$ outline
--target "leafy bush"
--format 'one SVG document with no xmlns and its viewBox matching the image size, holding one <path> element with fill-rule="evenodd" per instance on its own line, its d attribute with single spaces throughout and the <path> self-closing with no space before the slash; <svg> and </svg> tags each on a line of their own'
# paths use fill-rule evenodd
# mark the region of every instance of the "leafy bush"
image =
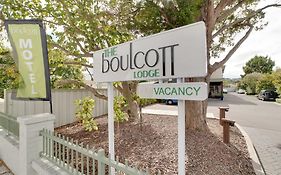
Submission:
<svg viewBox="0 0 281 175">
<path fill-rule="evenodd" d="M 277 68 L 275 72 L 273 74 L 273 82 L 279 95 L 281 95 L 281 68 Z"/>
<path fill-rule="evenodd" d="M 116 96 L 114 99 L 114 108 L 115 116 L 114 118 L 116 122 L 121 122 L 128 121 L 129 116 L 127 116 L 129 115 L 122 110 L 127 106 L 127 104 L 124 97 L 122 96 Z"/>
<path fill-rule="evenodd" d="M 247 94 L 256 94 L 257 84 L 257 82 L 261 79 L 262 75 L 263 74 L 259 73 L 253 72 L 255 73 L 248 74 L 244 77 L 243 78 L 241 82 L 241 86 L 246 87 Z"/>
<path fill-rule="evenodd" d="M 140 106 L 142 107 L 147 106 L 151 104 L 153 104 L 157 102 L 157 99 L 146 99 L 138 97 L 137 101 Z"/>
<path fill-rule="evenodd" d="M 95 103 L 95 101 L 89 97 L 85 97 L 84 99 L 80 100 L 76 100 L 75 103 L 77 105 L 76 110 L 76 118 L 81 122 L 83 126 L 86 131 L 98 130 L 98 127 L 96 122 L 93 117 L 93 111 Z"/>
<path fill-rule="evenodd" d="M 273 82 L 273 76 L 270 74 L 264 74 L 261 78 L 257 83 L 257 93 L 258 93 L 262 90 L 271 90 L 275 91 L 276 90 L 275 86 Z"/>
</svg>

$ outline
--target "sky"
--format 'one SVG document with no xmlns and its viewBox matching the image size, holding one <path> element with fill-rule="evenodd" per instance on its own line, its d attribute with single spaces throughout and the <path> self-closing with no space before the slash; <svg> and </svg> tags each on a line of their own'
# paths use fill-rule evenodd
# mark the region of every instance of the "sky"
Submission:
<svg viewBox="0 0 281 175">
<path fill-rule="evenodd" d="M 224 73 L 224 78 L 240 78 L 240 75 L 244 74 L 242 68 L 246 63 L 248 61 L 256 55 L 268 56 L 275 61 L 275 67 L 281 67 L 281 8 L 273 8 L 266 9 L 266 14 L 264 20 L 268 22 L 268 24 L 263 30 L 259 31 L 253 31 L 249 37 L 240 47 L 233 55 L 227 63 L 226 62 L 226 67 Z M 259 5 L 263 7 L 265 5 L 278 2 L 280 3 L 280 0 L 263 0 Z"/>
</svg>

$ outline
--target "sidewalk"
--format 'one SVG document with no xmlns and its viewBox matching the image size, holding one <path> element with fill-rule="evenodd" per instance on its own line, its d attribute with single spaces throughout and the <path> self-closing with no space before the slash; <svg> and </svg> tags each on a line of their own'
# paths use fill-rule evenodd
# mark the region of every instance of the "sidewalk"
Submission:
<svg viewBox="0 0 281 175">
<path fill-rule="evenodd" d="M 142 109 L 142 113 L 147 114 L 151 114 L 166 115 L 177 116 L 178 114 L 178 110 L 176 105 L 169 105 L 171 106 L 159 104 L 155 104 L 150 106 L 145 107 Z M 214 113 L 207 113 L 207 118 L 214 118 L 216 117 L 212 114 Z"/>
<path fill-rule="evenodd" d="M 260 129 L 249 127 L 243 127 L 248 134 L 250 136 L 253 143 L 261 161 L 266 173 L 266 175 L 281 175 L 281 141 L 281 132 L 278 132 L 270 130 Z M 270 137 L 267 136 L 270 135 Z"/>
</svg>

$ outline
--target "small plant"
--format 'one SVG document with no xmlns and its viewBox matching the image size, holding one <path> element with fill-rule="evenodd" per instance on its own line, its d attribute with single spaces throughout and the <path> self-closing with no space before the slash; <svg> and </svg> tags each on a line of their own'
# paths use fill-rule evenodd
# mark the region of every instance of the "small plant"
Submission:
<svg viewBox="0 0 281 175">
<path fill-rule="evenodd" d="M 137 95 L 134 96 L 135 99 L 138 103 L 140 107 L 144 107 L 149 105 L 152 104 L 156 103 L 157 101 L 157 99 L 151 99 L 141 98 Z"/>
<path fill-rule="evenodd" d="M 85 97 L 85 98 L 80 100 L 76 100 L 75 103 L 77 105 L 76 110 L 76 118 L 81 122 L 83 126 L 86 131 L 98 130 L 98 127 L 96 122 L 93 117 L 92 112 L 93 114 L 93 110 L 95 103 L 95 101 L 89 97 Z"/>
<path fill-rule="evenodd" d="M 126 114 L 123 110 L 127 105 L 127 104 L 123 96 L 116 96 L 114 99 L 114 104 L 115 118 L 114 118 L 116 122 L 119 122 L 117 123 L 121 122 L 128 121 L 128 117 L 127 112 Z"/>
</svg>

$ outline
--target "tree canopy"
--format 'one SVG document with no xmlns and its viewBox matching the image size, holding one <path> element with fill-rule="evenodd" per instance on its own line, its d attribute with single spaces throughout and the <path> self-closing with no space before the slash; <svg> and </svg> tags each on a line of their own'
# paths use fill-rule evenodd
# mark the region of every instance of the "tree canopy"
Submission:
<svg viewBox="0 0 281 175">
<path fill-rule="evenodd" d="M 245 88 L 247 92 L 247 94 L 256 94 L 257 90 L 257 86 L 258 82 L 262 79 L 263 75 L 261 73 L 257 73 L 256 72 L 248 74 L 242 79 L 241 86 Z"/>
<path fill-rule="evenodd" d="M 4 89 L 10 89 L 15 88 L 18 86 L 19 80 L 19 75 L 18 75 L 15 63 L 8 49 L 6 48 L 0 43 L 0 98 L 3 98 L 4 96 Z"/>
<path fill-rule="evenodd" d="M 198 21 L 204 21 L 206 25 L 208 75 L 202 79 L 196 81 L 204 81 L 209 82 L 210 75 L 216 70 L 224 65 L 250 35 L 253 30 L 260 30 L 267 24 L 263 19 L 265 14 L 264 10 L 271 7 L 277 7 L 281 4 L 270 4 L 260 8 L 257 6 L 260 0 L 192 0 L 188 1 L 176 0 L 144 0 L 134 1 L 112 0 L 104 1 L 82 0 L 63 0 L 53 1 L 47 0 L 43 1 L 31 0 L 2 0 L 0 10 L 0 19 L 15 18 L 13 19 L 32 18 L 39 18 L 43 20 L 46 26 L 48 33 L 48 43 L 51 48 L 59 49 L 69 56 L 77 58 L 84 57 L 90 59 L 94 51 L 130 40 L 137 37 L 147 35 L 189 24 Z M 191 120 L 187 114 L 189 128 L 201 128 L 206 125 L 205 119 L 206 113 L 206 101 L 202 103 L 186 103 L 194 111 L 189 110 L 192 117 L 196 120 Z M 115 87 L 125 96 L 129 104 L 134 104 L 133 96 L 129 94 L 134 94 L 137 82 L 122 82 Z M 86 67 L 93 67 L 90 65 L 82 64 Z M 210 59 L 215 59 L 212 65 Z M 136 112 L 136 107 L 131 109 Z M 90 64 L 90 60 L 86 63 Z"/>
<path fill-rule="evenodd" d="M 244 65 L 243 70 L 245 74 L 246 75 L 255 72 L 266 74 L 264 73 L 272 73 L 273 68 L 275 65 L 275 63 L 270 57 L 266 56 L 255 56 L 247 62 L 245 66 Z"/>
</svg>

